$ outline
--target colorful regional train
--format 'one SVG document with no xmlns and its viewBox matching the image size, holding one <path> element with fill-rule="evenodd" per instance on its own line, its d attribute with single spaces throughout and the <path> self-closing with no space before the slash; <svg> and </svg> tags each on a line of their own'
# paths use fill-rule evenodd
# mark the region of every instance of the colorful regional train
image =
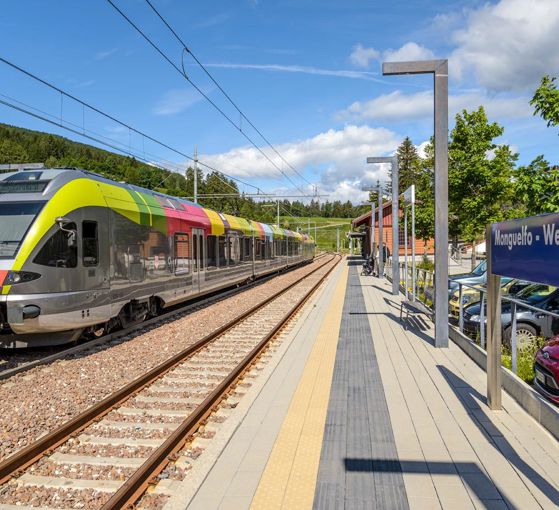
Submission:
<svg viewBox="0 0 559 510">
<path fill-rule="evenodd" d="M 84 170 L 63 168 L 23 170 L 0 175 L 0 347 L 18 347 L 59 344 L 72 341 L 83 335 L 98 335 L 118 327 L 141 321 L 174 304 L 312 259 L 314 255 L 314 241 L 305 235 L 264 224 L 205 209 L 194 203 L 134 186 L 115 182 Z"/>
</svg>

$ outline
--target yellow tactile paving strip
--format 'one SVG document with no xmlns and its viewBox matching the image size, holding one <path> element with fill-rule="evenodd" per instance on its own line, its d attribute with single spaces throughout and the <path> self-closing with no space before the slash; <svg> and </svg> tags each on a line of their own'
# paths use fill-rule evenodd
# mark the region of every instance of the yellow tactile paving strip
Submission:
<svg viewBox="0 0 559 510">
<path fill-rule="evenodd" d="M 347 265 L 342 271 L 319 333 L 308 360 L 304 371 L 264 471 L 251 505 L 251 510 L 270 509 L 312 509 L 330 392 L 348 274 Z"/>
</svg>

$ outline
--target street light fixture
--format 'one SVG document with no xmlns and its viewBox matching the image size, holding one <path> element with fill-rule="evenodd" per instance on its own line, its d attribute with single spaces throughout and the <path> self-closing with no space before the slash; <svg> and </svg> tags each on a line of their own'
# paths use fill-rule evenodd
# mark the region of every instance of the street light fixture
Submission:
<svg viewBox="0 0 559 510">
<path fill-rule="evenodd" d="M 367 157 L 367 163 L 374 164 L 391 163 L 392 185 L 392 291 L 393 295 L 398 295 L 399 291 L 399 233 L 398 235 L 399 221 L 398 215 L 399 207 L 398 205 L 399 195 L 398 191 L 399 187 L 399 168 L 397 155 L 389 157 Z M 379 252 L 379 274 L 383 269 L 383 255 L 381 251 L 382 247 L 382 194 L 379 192 L 379 243 L 380 247 Z"/>
<path fill-rule="evenodd" d="M 422 74 L 434 74 L 434 122 L 435 178 L 435 290 L 434 294 L 435 322 L 435 347 L 448 347 L 449 338 L 448 323 L 448 63 L 446 59 L 436 60 L 401 62 L 383 62 L 383 75 Z"/>
</svg>

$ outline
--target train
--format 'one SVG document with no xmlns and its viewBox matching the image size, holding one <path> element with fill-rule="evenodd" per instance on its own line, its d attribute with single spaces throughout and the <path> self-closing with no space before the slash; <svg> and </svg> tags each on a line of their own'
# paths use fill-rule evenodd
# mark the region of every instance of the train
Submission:
<svg viewBox="0 0 559 510">
<path fill-rule="evenodd" d="M 7 348 L 65 344 L 86 336 L 100 336 L 119 327 L 126 327 L 156 315 L 170 306 L 312 260 L 315 252 L 314 240 L 305 234 L 207 209 L 193 202 L 121 182 L 117 182 L 91 172 L 74 168 L 20 169 L 0 175 L 0 347 Z"/>
</svg>

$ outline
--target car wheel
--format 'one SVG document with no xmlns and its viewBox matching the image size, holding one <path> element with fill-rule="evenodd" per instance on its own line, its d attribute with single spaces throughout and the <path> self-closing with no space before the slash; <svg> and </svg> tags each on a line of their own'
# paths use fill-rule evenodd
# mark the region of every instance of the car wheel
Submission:
<svg viewBox="0 0 559 510">
<path fill-rule="evenodd" d="M 537 332 L 535 328 L 528 324 L 520 323 L 516 325 L 516 339 L 517 349 L 521 349 L 527 347 L 533 343 L 537 337 Z M 512 328 L 509 326 L 505 331 L 504 337 L 504 341 L 507 346 L 511 349 L 511 332 Z"/>
</svg>

